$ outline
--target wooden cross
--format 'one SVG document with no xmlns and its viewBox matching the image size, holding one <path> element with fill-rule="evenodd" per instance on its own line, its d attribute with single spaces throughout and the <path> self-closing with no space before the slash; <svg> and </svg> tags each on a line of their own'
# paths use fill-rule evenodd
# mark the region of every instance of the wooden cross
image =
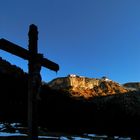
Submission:
<svg viewBox="0 0 140 140">
<path fill-rule="evenodd" d="M 28 82 L 28 128 L 29 140 L 37 140 L 38 138 L 38 132 L 37 115 L 37 105 L 38 101 L 37 98 L 40 90 L 41 84 L 41 76 L 40 74 L 41 66 L 43 66 L 49 69 L 57 72 L 59 69 L 59 65 L 45 58 L 43 58 L 43 55 L 38 53 L 37 43 L 38 39 L 38 34 L 37 25 L 36 27 L 33 23 L 31 26 L 30 24 L 28 36 L 29 36 L 29 42 L 28 49 L 30 50 L 27 50 L 5 39 L 0 39 L 0 49 L 1 49 L 12 54 L 13 54 L 26 60 L 28 60 Z"/>
</svg>

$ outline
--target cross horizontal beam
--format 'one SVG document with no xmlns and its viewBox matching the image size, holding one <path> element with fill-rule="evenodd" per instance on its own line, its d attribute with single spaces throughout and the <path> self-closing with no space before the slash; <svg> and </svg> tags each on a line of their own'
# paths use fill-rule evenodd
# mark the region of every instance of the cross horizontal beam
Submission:
<svg viewBox="0 0 140 140">
<path fill-rule="evenodd" d="M 27 50 L 7 40 L 2 38 L 1 40 L 0 38 L 0 49 L 1 49 L 12 54 L 22 58 L 26 60 L 29 60 L 30 54 L 31 53 Z M 42 58 L 41 63 L 42 66 L 54 71 L 58 71 L 59 69 L 59 65 L 45 58 Z"/>
</svg>

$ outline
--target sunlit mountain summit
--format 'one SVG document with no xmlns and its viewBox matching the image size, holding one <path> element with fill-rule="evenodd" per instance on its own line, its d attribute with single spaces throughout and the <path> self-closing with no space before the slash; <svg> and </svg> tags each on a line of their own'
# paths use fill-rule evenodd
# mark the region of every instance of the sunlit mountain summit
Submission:
<svg viewBox="0 0 140 140">
<path fill-rule="evenodd" d="M 104 96 L 116 94 L 120 94 L 127 93 L 129 90 L 118 83 L 113 81 L 106 77 L 105 76 L 101 78 L 90 78 L 82 76 L 80 76 L 73 74 L 69 74 L 68 76 L 64 77 L 57 78 L 48 83 L 48 86 L 52 89 L 56 90 L 60 90 L 64 92 L 67 92 L 74 97 L 82 97 L 88 99 L 88 98 L 92 98 L 98 96 Z"/>
</svg>

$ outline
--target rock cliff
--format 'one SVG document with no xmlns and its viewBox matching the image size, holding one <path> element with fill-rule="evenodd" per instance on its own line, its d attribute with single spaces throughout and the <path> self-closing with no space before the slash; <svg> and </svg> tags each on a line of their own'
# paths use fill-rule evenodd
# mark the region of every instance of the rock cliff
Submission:
<svg viewBox="0 0 140 140">
<path fill-rule="evenodd" d="M 109 78 L 104 77 L 100 79 L 92 78 L 83 77 L 74 75 L 68 75 L 67 77 L 63 77 L 55 79 L 52 81 L 48 83 L 48 85 L 51 89 L 56 90 L 62 90 L 60 91 L 71 93 L 69 94 L 73 97 L 82 97 L 88 99 L 97 96 L 103 96 L 115 94 L 127 93 L 130 90 L 120 85 L 120 84 L 108 79 Z"/>
</svg>

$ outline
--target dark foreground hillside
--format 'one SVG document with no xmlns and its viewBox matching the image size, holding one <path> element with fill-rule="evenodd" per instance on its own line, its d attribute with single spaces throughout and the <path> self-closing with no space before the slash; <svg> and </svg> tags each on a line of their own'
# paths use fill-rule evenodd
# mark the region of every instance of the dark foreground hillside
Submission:
<svg viewBox="0 0 140 140">
<path fill-rule="evenodd" d="M 140 125 L 140 94 L 137 92 L 133 92 L 122 94 L 113 95 L 102 97 L 97 97 L 93 99 L 87 100 L 82 99 L 84 98 L 73 98 L 69 93 L 53 90 L 50 89 L 47 85 L 43 84 L 42 87 L 40 97 L 41 98 L 38 102 L 38 121 L 39 125 L 46 128 L 50 131 L 64 132 L 75 133 L 93 133 L 111 135 L 116 135 L 131 136 L 136 137 L 140 137 L 139 131 Z M 21 122 L 27 126 L 27 75 L 23 72 L 17 74 L 13 72 L 12 74 L 9 69 L 9 72 L 0 71 L 0 121 L 7 122 Z"/>
</svg>

